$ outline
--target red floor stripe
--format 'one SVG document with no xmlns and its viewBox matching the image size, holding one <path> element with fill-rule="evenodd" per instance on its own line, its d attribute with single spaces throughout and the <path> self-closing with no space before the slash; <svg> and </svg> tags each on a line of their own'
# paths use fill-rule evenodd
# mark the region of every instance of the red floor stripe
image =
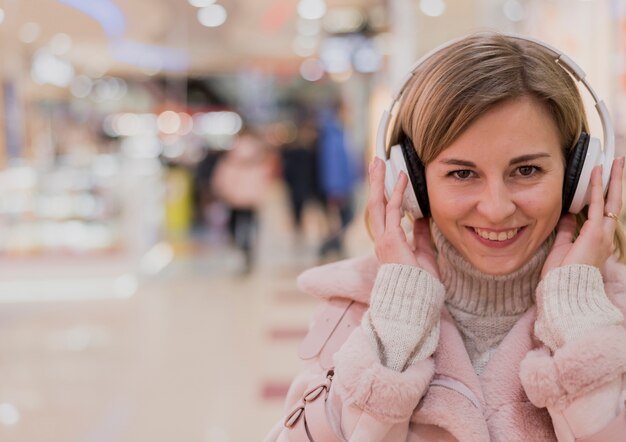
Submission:
<svg viewBox="0 0 626 442">
<path fill-rule="evenodd" d="M 295 289 L 292 290 L 286 289 L 284 290 L 276 290 L 274 294 L 274 301 L 278 304 L 287 304 L 300 303 L 305 304 L 312 303 L 316 302 L 316 299 Z"/>
<path fill-rule="evenodd" d="M 296 328 L 273 328 L 268 330 L 268 335 L 271 340 L 302 340 L 306 335 L 309 329 L 302 327 L 298 327 Z"/>
<path fill-rule="evenodd" d="M 266 382 L 263 386 L 261 392 L 261 396 L 263 400 L 282 399 L 286 397 L 289 388 L 290 382 Z"/>
</svg>

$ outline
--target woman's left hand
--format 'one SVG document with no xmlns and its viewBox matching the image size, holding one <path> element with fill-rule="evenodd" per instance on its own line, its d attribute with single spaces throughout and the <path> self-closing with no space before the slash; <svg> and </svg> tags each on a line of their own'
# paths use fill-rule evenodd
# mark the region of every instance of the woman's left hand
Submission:
<svg viewBox="0 0 626 442">
<path fill-rule="evenodd" d="M 619 220 L 607 215 L 610 214 L 619 216 L 622 206 L 622 177 L 624 166 L 624 156 L 614 160 L 612 165 L 606 202 L 603 197 L 602 180 L 602 166 L 596 166 L 592 172 L 588 218 L 583 225 L 578 236 L 574 240 L 576 225 L 575 215 L 569 214 L 562 216 L 557 228 L 555 240 L 542 270 L 542 277 L 554 268 L 574 264 L 584 264 L 600 268 L 614 251 L 614 234 Z"/>
</svg>

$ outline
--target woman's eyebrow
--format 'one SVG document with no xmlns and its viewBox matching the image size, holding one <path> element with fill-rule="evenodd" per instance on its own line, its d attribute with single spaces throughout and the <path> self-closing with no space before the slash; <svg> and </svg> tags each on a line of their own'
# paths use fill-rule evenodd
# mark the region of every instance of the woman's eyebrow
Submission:
<svg viewBox="0 0 626 442">
<path fill-rule="evenodd" d="M 530 154 L 524 155 L 511 159 L 510 164 L 511 165 L 522 163 L 534 160 L 541 158 L 545 158 L 550 157 L 550 154 L 546 153 L 538 153 L 536 154 Z"/>
<path fill-rule="evenodd" d="M 538 153 L 536 154 L 528 154 L 517 157 L 511 159 L 509 164 L 512 165 L 526 162 L 534 160 L 541 158 L 546 158 L 551 156 L 547 153 Z M 476 164 L 470 161 L 458 159 L 450 158 L 441 161 L 441 163 L 448 165 L 452 165 L 466 167 L 476 167 Z"/>
<path fill-rule="evenodd" d="M 464 160 L 456 159 L 445 159 L 441 161 L 444 164 L 453 165 L 467 167 L 476 167 L 476 164 L 472 162 Z"/>
</svg>

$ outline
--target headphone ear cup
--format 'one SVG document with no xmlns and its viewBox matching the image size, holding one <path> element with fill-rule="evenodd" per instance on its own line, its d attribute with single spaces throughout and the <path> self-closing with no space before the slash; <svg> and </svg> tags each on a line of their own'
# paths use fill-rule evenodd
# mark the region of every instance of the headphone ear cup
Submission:
<svg viewBox="0 0 626 442">
<path fill-rule="evenodd" d="M 590 190 L 591 175 L 594 167 L 604 163 L 604 156 L 600 140 L 594 137 L 588 137 L 588 145 L 581 164 L 579 165 L 580 171 L 579 177 L 575 187 L 574 195 L 568 212 L 576 214 L 580 212 L 585 206 L 589 204 L 590 200 L 589 190 Z"/>
<path fill-rule="evenodd" d="M 385 190 L 387 198 L 391 196 L 398 180 L 399 175 L 402 171 L 409 177 L 409 181 L 411 181 L 409 169 L 402 152 L 402 148 L 399 144 L 391 147 L 389 154 L 389 159 L 385 161 L 386 166 L 385 183 Z M 422 212 L 415 195 L 412 182 L 406 188 L 403 196 L 402 205 L 402 210 L 414 219 L 423 217 Z"/>
<path fill-rule="evenodd" d="M 579 213 L 590 201 L 589 191 L 590 187 L 591 175 L 594 167 L 604 163 L 604 156 L 600 140 L 583 132 L 579 138 L 576 145 L 569 154 L 567 163 L 563 189 L 563 213 L 568 211 L 574 214 Z"/>
<path fill-rule="evenodd" d="M 565 170 L 562 197 L 562 213 L 567 213 L 570 209 L 579 183 L 589 144 L 590 137 L 587 133 L 582 132 L 573 149 L 570 150 L 567 160 Z"/>
<path fill-rule="evenodd" d="M 410 138 L 405 136 L 401 140 L 400 144 L 404 159 L 407 165 L 407 174 L 421 212 L 422 217 L 426 217 L 430 216 L 430 206 L 428 196 L 427 185 L 425 173 L 425 167 L 418 155 Z"/>
</svg>

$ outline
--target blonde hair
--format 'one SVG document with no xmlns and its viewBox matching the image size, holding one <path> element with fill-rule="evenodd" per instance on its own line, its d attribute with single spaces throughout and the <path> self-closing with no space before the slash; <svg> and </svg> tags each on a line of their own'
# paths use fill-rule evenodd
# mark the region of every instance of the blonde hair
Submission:
<svg viewBox="0 0 626 442">
<path fill-rule="evenodd" d="M 391 131 L 390 145 L 398 143 L 403 133 L 410 137 L 423 163 L 427 166 L 480 116 L 497 104 L 507 100 L 522 97 L 532 97 L 545 106 L 557 126 L 561 143 L 564 163 L 582 132 L 589 131 L 584 106 L 576 84 L 568 72 L 556 62 L 553 56 L 536 43 L 495 33 L 480 33 L 468 36 L 438 51 L 419 66 L 407 84 L 398 108 L 396 120 Z M 614 239 L 616 257 L 626 263 L 626 236 L 619 222 Z M 587 218 L 586 211 L 576 216 L 579 229 Z"/>
</svg>

